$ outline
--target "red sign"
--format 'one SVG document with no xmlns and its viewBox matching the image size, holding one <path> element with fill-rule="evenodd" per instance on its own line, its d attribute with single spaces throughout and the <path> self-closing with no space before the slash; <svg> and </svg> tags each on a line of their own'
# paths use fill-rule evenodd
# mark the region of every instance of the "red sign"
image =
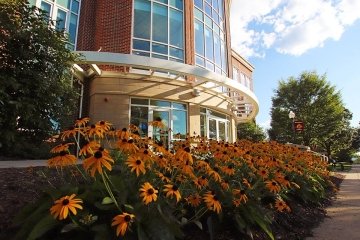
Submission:
<svg viewBox="0 0 360 240">
<path fill-rule="evenodd" d="M 304 123 L 301 121 L 294 121 L 294 128 L 296 132 L 300 132 L 304 131 Z"/>
</svg>

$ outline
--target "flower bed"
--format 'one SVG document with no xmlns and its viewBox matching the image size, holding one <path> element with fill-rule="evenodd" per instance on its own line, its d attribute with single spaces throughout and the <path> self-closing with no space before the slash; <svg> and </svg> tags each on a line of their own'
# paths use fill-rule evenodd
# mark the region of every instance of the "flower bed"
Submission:
<svg viewBox="0 0 360 240">
<path fill-rule="evenodd" d="M 214 238 L 217 232 L 232 231 L 244 236 L 259 234 L 270 239 L 274 239 L 273 229 L 279 215 L 291 216 L 292 210 L 297 204 L 312 205 L 320 204 L 326 196 L 326 190 L 331 186 L 327 164 L 318 157 L 290 146 L 281 145 L 275 142 L 253 143 L 244 140 L 233 144 L 205 139 L 198 136 L 188 137 L 184 140 L 174 142 L 171 149 L 167 149 L 162 143 L 149 138 L 140 138 L 135 126 L 120 130 L 112 130 L 110 122 L 102 121 L 87 127 L 89 118 L 77 120 L 73 128 L 63 132 L 60 138 L 63 142 L 51 149 L 54 155 L 48 162 L 50 167 L 58 169 L 59 176 L 69 182 L 60 188 L 50 188 L 42 198 L 32 206 L 28 206 L 15 221 L 21 228 L 17 235 L 17 239 L 62 239 L 112 239 L 118 237 L 125 239 L 176 239 L 187 238 L 188 230 L 195 227 L 205 232 L 209 239 Z M 77 159 L 73 151 L 78 147 L 78 155 L 83 159 L 83 167 L 75 165 Z M 153 122 L 154 127 L 161 127 L 161 123 Z M 76 139 L 79 134 L 82 140 Z"/>
</svg>

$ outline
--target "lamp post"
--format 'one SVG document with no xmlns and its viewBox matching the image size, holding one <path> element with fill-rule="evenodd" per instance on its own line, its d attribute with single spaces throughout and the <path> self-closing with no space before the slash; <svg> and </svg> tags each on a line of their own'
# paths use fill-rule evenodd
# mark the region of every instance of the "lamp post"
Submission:
<svg viewBox="0 0 360 240">
<path fill-rule="evenodd" d="M 295 128 L 294 124 L 295 118 L 295 113 L 292 111 L 290 111 L 288 116 L 289 116 L 290 119 L 292 119 L 292 123 L 293 137 L 293 143 L 295 143 Z"/>
</svg>

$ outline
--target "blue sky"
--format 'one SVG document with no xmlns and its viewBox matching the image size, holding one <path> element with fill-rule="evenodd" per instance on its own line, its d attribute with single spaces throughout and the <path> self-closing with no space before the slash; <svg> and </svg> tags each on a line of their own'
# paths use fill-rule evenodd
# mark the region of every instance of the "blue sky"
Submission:
<svg viewBox="0 0 360 240">
<path fill-rule="evenodd" d="M 277 89 L 279 80 L 285 80 L 291 76 L 297 77 L 304 71 L 316 71 L 321 75 L 326 74 L 328 81 L 340 91 L 345 105 L 353 114 L 352 126 L 358 127 L 360 120 L 360 0 L 236 0 L 232 0 L 230 20 L 231 24 L 232 47 L 252 63 L 255 68 L 253 75 L 255 93 L 259 100 L 260 110 L 256 120 L 259 125 L 265 128 L 269 128 L 270 120 L 271 97 L 275 95 L 273 90 Z"/>
</svg>

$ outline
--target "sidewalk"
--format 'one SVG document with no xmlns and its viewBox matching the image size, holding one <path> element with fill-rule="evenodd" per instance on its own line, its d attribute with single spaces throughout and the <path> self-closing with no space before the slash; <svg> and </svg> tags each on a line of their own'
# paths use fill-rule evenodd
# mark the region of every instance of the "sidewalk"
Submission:
<svg viewBox="0 0 360 240">
<path fill-rule="evenodd" d="M 345 175 L 345 178 L 341 184 L 340 189 L 334 202 L 331 206 L 327 208 L 327 215 L 326 217 L 319 227 L 313 230 L 313 237 L 307 238 L 307 240 L 337 240 L 341 239 L 348 240 L 355 240 L 360 239 L 360 165 L 353 165 L 350 172 L 341 172 L 341 174 Z"/>
<path fill-rule="evenodd" d="M 47 160 L 22 160 L 18 161 L 0 161 L 0 168 L 23 168 L 30 167 L 43 166 L 47 166 Z M 79 159 L 78 164 L 81 164 L 81 162 Z"/>
</svg>

